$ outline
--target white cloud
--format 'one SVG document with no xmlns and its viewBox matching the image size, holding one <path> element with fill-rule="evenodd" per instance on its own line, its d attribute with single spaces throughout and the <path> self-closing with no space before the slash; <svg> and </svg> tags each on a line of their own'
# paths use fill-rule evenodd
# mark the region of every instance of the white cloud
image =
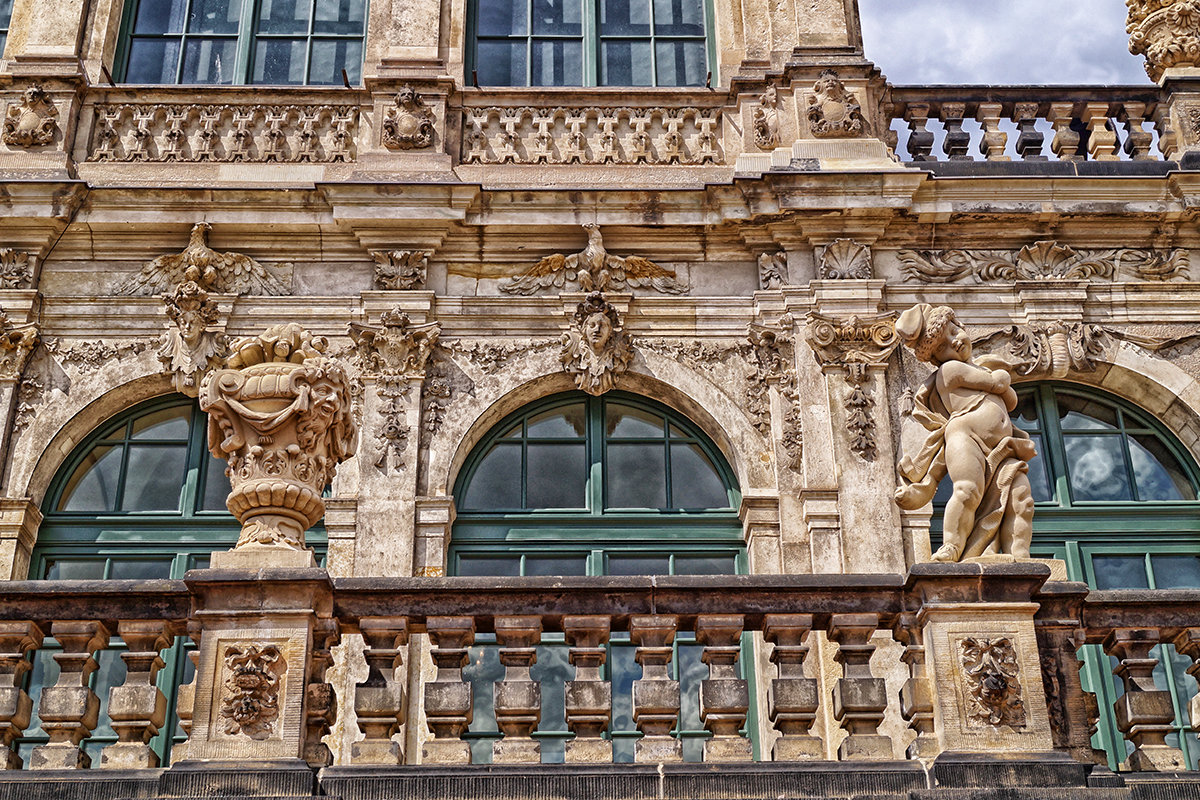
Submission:
<svg viewBox="0 0 1200 800">
<path fill-rule="evenodd" d="M 877 64 L 894 84 L 1147 84 L 1141 58 L 1128 53 L 1124 0 L 1008 0 L 998 3 L 975 0 L 860 0 L 866 56 Z"/>
</svg>

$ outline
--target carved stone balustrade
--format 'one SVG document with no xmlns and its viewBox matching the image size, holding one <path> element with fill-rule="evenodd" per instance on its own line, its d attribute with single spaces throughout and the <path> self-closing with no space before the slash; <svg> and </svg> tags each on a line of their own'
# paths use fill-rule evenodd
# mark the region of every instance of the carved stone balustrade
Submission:
<svg viewBox="0 0 1200 800">
<path fill-rule="evenodd" d="M 576 669 L 575 679 L 567 682 L 565 690 L 566 721 L 568 727 L 575 735 L 575 739 L 565 744 L 565 762 L 607 762 L 612 760 L 612 742 L 601 737 L 610 724 L 611 716 L 612 693 L 610 684 L 602 679 L 601 669 L 607 658 L 607 644 L 610 635 L 611 623 L 607 616 L 590 615 L 564 617 L 562 623 L 563 631 L 570 646 L 569 659 Z"/>
<path fill-rule="evenodd" d="M 1124 684 L 1124 693 L 1114 704 L 1118 727 L 1135 749 L 1128 756 L 1128 766 L 1135 770 L 1173 771 L 1183 769 L 1185 764 L 1182 751 L 1166 743 L 1166 738 L 1173 730 L 1174 711 L 1169 691 L 1156 688 L 1153 673 L 1159 661 L 1150 651 L 1160 644 L 1160 632 L 1153 628 L 1117 628 L 1107 636 L 1103 644 L 1105 651 L 1118 659 L 1119 663 L 1114 671 Z"/>
<path fill-rule="evenodd" d="M 462 670 L 468 659 L 468 649 L 475 637 L 475 621 L 469 616 L 439 616 L 428 619 L 426 626 L 432 645 L 431 656 L 437 671 L 434 681 L 424 686 L 424 705 L 426 717 L 434 738 L 424 744 L 422 761 L 436 763 L 467 763 L 470 759 L 469 745 L 461 739 L 473 717 L 471 686 L 463 681 Z"/>
<path fill-rule="evenodd" d="M 824 748 L 820 739 L 810 733 L 819 707 L 820 696 L 818 680 L 804 676 L 804 663 L 810 649 L 807 640 L 813 626 L 813 614 L 769 614 L 763 619 L 763 638 L 774 645 L 770 657 L 777 669 L 777 677 L 770 682 L 768 708 L 769 718 L 781 735 L 773 746 L 772 759 L 778 761 L 814 760 L 823 758 Z"/>
<path fill-rule="evenodd" d="M 909 667 L 909 677 L 900 689 L 901 714 L 917 736 L 907 748 L 906 754 L 913 759 L 934 757 L 938 752 L 932 678 L 929 674 L 922 630 L 913 612 L 906 612 L 898 617 L 894 630 L 894 637 L 905 647 L 901 658 Z"/>
<path fill-rule="evenodd" d="M 43 689 L 38 708 L 41 723 L 49 738 L 49 743 L 34 748 L 30 761 L 30 768 L 36 770 L 59 769 L 83 769 L 91 766 L 91 760 L 80 745 L 98 725 L 99 698 L 89 685 L 89 677 L 99 667 L 93 656 L 94 652 L 107 646 L 110 633 L 100 621 L 53 621 L 50 627 L 51 634 L 61 645 L 62 651 L 52 656 L 60 669 L 58 679 L 54 685 Z"/>
<path fill-rule="evenodd" d="M 109 692 L 108 713 L 111 726 L 118 736 L 118 742 L 103 749 L 101 755 L 101 767 L 114 769 L 133 768 L 150 768 L 158 766 L 158 757 L 148 744 L 166 722 L 167 699 L 156 684 L 156 675 L 165 664 L 159 654 L 174 639 L 168 626 L 157 620 L 120 620 L 116 631 L 129 649 L 120 655 L 126 666 L 126 679 L 122 685 L 112 687 Z"/>
<path fill-rule="evenodd" d="M 34 623 L 26 621 L 7 621 L 0 623 L 0 747 L 0 769 L 20 769 L 22 762 L 14 745 L 29 724 L 33 705 L 22 684 L 23 676 L 33 667 L 25 655 L 30 651 L 40 648 L 43 641 L 43 633 L 40 627 Z"/>
<path fill-rule="evenodd" d="M 709 666 L 709 678 L 701 682 L 700 697 L 701 719 L 713 736 L 704 743 L 704 761 L 749 761 L 752 756 L 751 742 L 740 734 L 745 721 L 749 705 L 748 681 L 738 677 L 738 662 L 741 651 L 741 638 L 744 627 L 744 617 L 737 615 L 705 615 L 697 618 L 695 637 L 705 647 L 701 660 Z"/>
<path fill-rule="evenodd" d="M 369 617 L 359 620 L 359 628 L 365 643 L 364 655 L 368 668 L 368 679 L 356 685 L 354 705 L 359 727 L 365 735 L 364 741 L 354 743 L 351 755 L 354 764 L 403 764 L 403 747 L 392 738 L 399 730 L 405 718 L 405 694 L 403 682 L 397 679 L 397 672 L 403 663 L 403 648 L 408 642 L 407 620 L 382 617 Z"/>
<path fill-rule="evenodd" d="M 538 763 L 541 759 L 540 743 L 533 739 L 532 735 L 541 718 L 541 685 L 530 678 L 530 669 L 537 659 L 537 646 L 541 638 L 542 628 L 540 618 L 532 616 L 502 616 L 495 619 L 496 638 L 499 645 L 499 661 L 506 669 L 505 680 L 495 682 L 494 707 L 497 725 L 505 738 L 493 743 L 493 761 L 497 763 Z"/>
<path fill-rule="evenodd" d="M 630 622 L 630 638 L 637 646 L 635 660 L 642 665 L 642 677 L 633 683 L 633 718 L 643 736 L 635 745 L 635 761 L 665 762 L 682 760 L 682 742 L 669 734 L 678 721 L 681 700 L 679 681 L 671 678 L 670 668 L 673 652 L 673 643 L 678 626 L 678 618 L 670 615 L 643 615 L 633 617 Z"/>
<path fill-rule="evenodd" d="M 834 715 L 849 734 L 839 747 L 838 755 L 841 760 L 884 760 L 892 757 L 892 743 L 889 737 L 878 732 L 887 707 L 886 681 L 871 674 L 870 660 L 876 648 L 870 640 L 880 625 L 880 617 L 876 614 L 862 613 L 858 614 L 835 614 L 830 621 L 829 636 L 839 647 L 834 659 L 843 666 L 843 677 L 837 680 L 833 689 Z"/>
</svg>

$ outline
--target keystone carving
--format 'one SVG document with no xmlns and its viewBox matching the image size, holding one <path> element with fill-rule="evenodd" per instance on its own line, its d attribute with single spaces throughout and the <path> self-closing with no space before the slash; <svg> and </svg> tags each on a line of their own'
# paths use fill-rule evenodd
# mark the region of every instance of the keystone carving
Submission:
<svg viewBox="0 0 1200 800">
<path fill-rule="evenodd" d="M 1176 67 L 1200 67 L 1200 0 L 1127 0 L 1127 31 L 1130 36 L 1129 50 L 1132 54 L 1145 56 L 1145 71 L 1152 81 L 1158 82 L 1166 70 Z"/>
<path fill-rule="evenodd" d="M 58 130 L 57 120 L 58 110 L 49 94 L 41 86 L 34 85 L 24 90 L 20 102 L 9 105 L 4 123 L 3 140 L 6 145 L 17 147 L 30 147 L 47 145 L 52 143 Z"/>
<path fill-rule="evenodd" d="M 351 411 L 349 380 L 341 364 L 323 355 L 328 343 L 291 323 L 268 328 L 262 335 L 236 341 L 224 368 L 206 374 L 200 388 L 200 408 L 209 413 L 208 446 L 215 457 L 227 459 L 232 490 L 226 505 L 244 526 L 235 549 L 246 547 L 298 550 L 304 548 L 304 532 L 322 517 L 326 508 L 321 493 L 333 478 L 337 465 L 355 451 L 357 434 Z"/>
<path fill-rule="evenodd" d="M 760 289 L 771 290 L 778 289 L 787 283 L 787 257 L 785 252 L 777 252 L 775 253 L 763 253 L 759 255 L 758 262 Z"/>
<path fill-rule="evenodd" d="M 225 650 L 224 663 L 228 676 L 224 684 L 225 693 L 220 705 L 220 715 L 224 723 L 224 733 L 231 735 L 243 734 L 251 739 L 261 741 L 271 736 L 279 713 L 278 707 L 281 679 L 288 667 L 279 648 L 273 645 L 262 646 L 250 643 L 232 645 Z"/>
<path fill-rule="evenodd" d="M 582 226 L 588 232 L 588 243 L 583 251 L 571 255 L 555 254 L 545 257 L 521 275 L 501 284 L 500 291 L 511 294 L 530 295 L 541 289 L 553 288 L 562 289 L 567 282 L 578 282 L 584 292 L 596 292 L 646 286 L 663 293 L 680 294 L 686 292 L 686 287 L 677 282 L 675 272 L 662 267 L 645 258 L 634 256 L 620 257 L 607 253 L 598 224 L 589 223 Z"/>
<path fill-rule="evenodd" d="M 780 144 L 777 92 L 775 86 L 769 86 L 759 98 L 759 104 L 753 111 L 754 140 L 757 147 L 764 150 L 772 149 Z"/>
<path fill-rule="evenodd" d="M 960 640 L 960 658 L 966 686 L 968 690 L 967 719 L 993 727 L 1005 726 L 1018 729 L 1025 726 L 1026 718 L 1019 675 L 1020 670 L 1014 645 L 1008 637 L 992 638 L 968 637 Z"/>
<path fill-rule="evenodd" d="M 428 252 L 412 250 L 393 250 L 389 251 L 375 251 L 371 254 L 376 263 L 374 280 L 377 288 L 387 290 L 411 290 L 423 288 L 427 277 Z"/>
<path fill-rule="evenodd" d="M 199 276 L 199 268 L 191 267 L 187 272 L 188 278 L 172 292 L 162 296 L 168 321 L 167 328 L 157 355 L 166 369 L 174 374 L 174 384 L 177 391 L 195 397 L 203 374 L 216 367 L 227 351 L 226 336 L 220 323 L 218 306 L 196 280 Z"/>
<path fill-rule="evenodd" d="M 1012 370 L 1022 376 L 1063 378 L 1070 372 L 1093 372 L 1096 367 L 1095 360 L 1104 354 L 1106 331 L 1099 326 L 1079 322 L 1071 323 L 1053 321 L 1032 323 L 1024 326 L 1013 326 L 980 340 L 979 345 L 1001 336 L 1009 337 Z"/>
<path fill-rule="evenodd" d="M 189 237 L 189 243 L 181 253 L 161 256 L 148 263 L 140 273 L 119 284 L 115 290 L 116 295 L 149 295 L 169 292 L 190 279 L 206 291 L 221 294 L 285 295 L 290 293 L 289 288 L 261 264 L 248 256 L 231 252 L 220 253 L 208 247 L 207 238 L 211 225 L 205 221 L 194 224 Z"/>
<path fill-rule="evenodd" d="M 40 341 L 37 323 L 13 324 L 4 311 L 0 308 L 0 381 L 11 382 L 19 379 L 33 351 Z"/>
<path fill-rule="evenodd" d="M 835 71 L 827 69 L 822 71 L 813 87 L 813 92 L 808 103 L 807 113 L 811 134 L 816 138 L 855 137 L 863 135 L 865 126 L 859 103 L 853 94 L 849 92 Z"/>
<path fill-rule="evenodd" d="M 562 339 L 561 362 L 565 371 L 573 377 L 578 388 L 592 395 L 600 395 L 614 388 L 616 377 L 627 370 L 633 358 L 633 348 L 617 311 L 600 292 L 592 292 L 577 307 L 567 332 Z"/>
<path fill-rule="evenodd" d="M 32 287 L 33 279 L 33 271 L 30 255 L 24 252 L 20 252 L 7 248 L 0 248 L 0 289 L 27 289 Z"/>
<path fill-rule="evenodd" d="M 1013 426 L 1009 414 L 1018 403 L 1006 362 L 986 355 L 972 362 L 972 343 L 950 307 L 920 304 L 905 311 L 895 323 L 896 332 L 919 359 L 932 365 L 936 370 L 914 394 L 912 417 L 929 432 L 919 453 L 904 455 L 897 466 L 902 483 L 895 496 L 899 507 L 914 511 L 931 501 L 940 481 L 947 475 L 954 486 L 943 516 L 944 543 L 932 557 L 934 561 L 952 562 L 994 554 L 1005 554 L 1028 559 L 1034 508 L 1027 463 L 1037 454 L 1027 433 Z"/>
<path fill-rule="evenodd" d="M 427 107 L 419 94 L 409 86 L 404 86 L 396 96 L 394 107 L 388 109 L 382 130 L 382 144 L 389 149 L 422 149 L 430 146 L 434 137 L 433 112 Z"/>
<path fill-rule="evenodd" d="M 839 238 L 821 250 L 818 265 L 818 275 L 823 280 L 836 280 L 843 279 L 866 280 L 872 278 L 872 260 L 870 247 L 850 239 Z"/>
<path fill-rule="evenodd" d="M 952 283 L 972 276 L 976 282 L 1059 279 L 1085 280 L 1095 278 L 1112 279 L 1121 270 L 1141 280 L 1162 281 L 1188 278 L 1189 258 L 1186 250 L 1160 251 L 1141 249 L 1080 250 L 1051 241 L 1039 241 L 1018 251 L 986 251 L 956 250 L 924 251 L 900 250 L 898 255 L 905 278 L 930 283 Z"/>
</svg>

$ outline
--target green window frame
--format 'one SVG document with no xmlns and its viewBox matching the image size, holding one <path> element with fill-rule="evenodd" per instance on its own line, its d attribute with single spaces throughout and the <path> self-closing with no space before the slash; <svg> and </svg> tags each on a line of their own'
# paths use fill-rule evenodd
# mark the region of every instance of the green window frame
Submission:
<svg viewBox="0 0 1200 800">
<path fill-rule="evenodd" d="M 716 65 L 712 0 L 469 0 L 467 68 L 472 80 L 487 86 L 703 86 L 710 82 Z"/>
<path fill-rule="evenodd" d="M 369 0 L 127 0 L 115 60 L 116 81 L 141 85 L 341 85 L 344 77 L 353 86 L 361 83 Z"/>
</svg>

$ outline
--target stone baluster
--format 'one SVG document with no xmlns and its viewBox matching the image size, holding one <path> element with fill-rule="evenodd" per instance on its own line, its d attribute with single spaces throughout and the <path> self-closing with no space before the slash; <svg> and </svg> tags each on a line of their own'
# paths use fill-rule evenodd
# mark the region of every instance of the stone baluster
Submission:
<svg viewBox="0 0 1200 800">
<path fill-rule="evenodd" d="M 893 630 L 894 637 L 905 649 L 900 659 L 909 666 L 909 677 L 901 687 L 900 696 L 901 714 L 917 736 L 905 751 L 909 759 L 933 759 L 940 753 L 935 728 L 935 717 L 933 687 L 928 671 L 926 650 L 924 642 L 923 627 L 919 624 L 915 613 L 908 612 L 900 615 Z"/>
<path fill-rule="evenodd" d="M 1047 161 L 1048 157 L 1043 152 L 1044 134 L 1035 127 L 1039 117 L 1039 104 L 1035 102 L 1029 103 L 1015 103 L 1014 108 L 1013 118 L 1018 130 L 1018 135 L 1015 148 L 1022 161 Z"/>
<path fill-rule="evenodd" d="M 1063 103 L 1052 103 L 1047 116 L 1055 128 L 1055 135 L 1051 143 L 1051 149 L 1061 161 L 1078 161 L 1085 160 L 1086 156 L 1079 151 L 1081 132 L 1085 129 L 1074 113 L 1074 104 L 1070 102 Z"/>
<path fill-rule="evenodd" d="M 1154 135 L 1143 128 L 1145 120 L 1146 104 L 1138 102 L 1125 102 L 1118 116 L 1118 120 L 1125 125 L 1126 135 L 1123 150 L 1131 159 L 1137 161 L 1156 160 L 1151 151 Z"/>
<path fill-rule="evenodd" d="M 98 666 L 92 655 L 94 651 L 107 647 L 109 632 L 102 623 L 95 621 L 54 621 L 51 626 L 51 634 L 61 645 L 62 651 L 53 656 L 59 667 L 59 677 L 54 685 L 43 689 L 38 709 L 42 727 L 49 737 L 49 743 L 34 748 L 30 760 L 30 770 L 58 769 L 84 769 L 90 767 L 90 758 L 80 745 L 91 733 L 98 723 L 99 699 L 88 684 L 88 679 Z"/>
<path fill-rule="evenodd" d="M 1108 102 L 1087 103 L 1084 110 L 1083 121 L 1088 126 L 1088 153 L 1091 159 L 1097 161 L 1112 161 L 1119 160 L 1117 149 L 1118 135 L 1109 120 L 1108 109 Z"/>
<path fill-rule="evenodd" d="M 31 718 L 32 700 L 22 688 L 22 677 L 32 666 L 25 654 L 41 647 L 44 635 L 36 623 L 28 621 L 0 621 L 0 749 L 0 769 L 20 769 L 22 762 L 13 744 L 21 737 Z"/>
<path fill-rule="evenodd" d="M 1179 653 L 1191 659 L 1193 663 L 1185 670 L 1200 684 L 1200 627 L 1193 627 L 1182 630 L 1175 639 L 1174 644 Z M 1189 714 L 1192 730 L 1200 736 L 1200 694 L 1195 694 L 1189 704 Z"/>
<path fill-rule="evenodd" d="M 100 767 L 109 769 L 155 768 L 160 761 L 148 743 L 164 725 L 166 714 L 166 698 L 156 685 L 156 676 L 164 664 L 159 652 L 170 645 L 172 638 L 167 624 L 161 621 L 123 620 L 118 622 L 117 632 L 128 648 L 120 656 L 127 666 L 124 684 L 109 689 L 108 712 L 111 726 L 117 735 L 119 741 L 102 749 Z"/>
<path fill-rule="evenodd" d="M 1011 161 L 1010 157 L 1005 154 L 1008 137 L 1007 133 L 1001 129 L 1000 122 L 1003 111 L 1003 103 L 979 103 L 976 112 L 976 118 L 984 129 L 979 146 L 979 152 L 989 161 Z"/>
<path fill-rule="evenodd" d="M 186 657 L 192 662 L 193 672 L 192 680 L 179 686 L 176 693 L 176 712 L 179 722 L 179 726 L 189 740 L 193 730 L 196 686 L 199 673 L 199 649 L 201 632 L 198 625 L 189 622 L 188 634 L 196 647 L 186 652 Z M 189 743 L 185 741 L 174 746 L 171 750 L 171 764 L 186 760 Z"/>
<path fill-rule="evenodd" d="M 696 639 L 705 647 L 701 660 L 709 666 L 709 678 L 702 681 L 700 691 L 700 714 L 706 728 L 714 735 L 704 743 L 704 760 L 712 762 L 731 761 L 749 761 L 752 757 L 751 741 L 741 735 L 741 729 L 745 722 L 749 704 L 748 682 L 739 677 L 737 664 L 741 651 L 740 643 L 745 619 L 740 615 L 704 615 L 697 618 Z"/>
<path fill-rule="evenodd" d="M 930 107 L 929 103 L 910 103 L 906 106 L 904 117 L 908 124 L 911 132 L 907 145 L 911 161 L 918 162 L 936 160 L 931 157 L 931 153 L 935 138 L 934 133 L 926 129 Z"/>
<path fill-rule="evenodd" d="M 1114 704 L 1118 727 L 1134 747 L 1126 762 L 1132 770 L 1169 771 L 1185 769 L 1183 755 L 1180 749 L 1167 745 L 1164 738 L 1173 731 L 1174 710 L 1169 692 L 1155 688 L 1153 672 L 1158 660 L 1149 653 L 1159 642 L 1159 632 L 1155 629 L 1118 628 L 1112 631 L 1103 643 L 1105 651 L 1120 661 L 1114 672 L 1124 683 L 1125 693 Z"/>
<path fill-rule="evenodd" d="M 813 625 L 813 615 L 771 614 L 764 617 L 763 638 L 774 645 L 769 659 L 776 664 L 777 676 L 769 683 L 768 712 L 770 721 L 781 734 L 773 746 L 772 759 L 776 761 L 816 760 L 824 757 L 822 740 L 810 733 L 819 705 L 818 680 L 804 676 L 804 663 L 810 648 L 806 641 Z"/>
<path fill-rule="evenodd" d="M 337 703 L 332 684 L 325 680 L 326 672 L 333 662 L 331 648 L 340 641 L 339 631 L 332 620 L 320 620 L 313 632 L 313 649 L 309 657 L 308 683 L 305 687 L 305 715 L 303 757 L 310 766 L 318 768 L 332 764 L 333 760 L 332 752 L 322 740 L 330 731 L 336 719 Z"/>
<path fill-rule="evenodd" d="M 469 744 L 461 739 L 471 721 L 473 712 L 471 686 L 463 680 L 462 670 L 468 660 L 468 648 L 474 641 L 475 625 L 472 617 L 435 617 L 427 618 L 426 628 L 433 645 L 431 657 L 437 669 L 435 679 L 424 686 L 424 702 L 426 718 L 434 739 L 425 743 L 422 752 L 422 761 L 428 763 L 468 763 L 470 759 Z"/>
<path fill-rule="evenodd" d="M 943 147 L 948 160 L 953 161 L 972 160 L 969 150 L 971 135 L 962 129 L 963 121 L 966 111 L 965 103 L 941 103 L 941 116 L 945 126 L 945 135 L 943 143 Z"/>
<path fill-rule="evenodd" d="M 530 669 L 537 659 L 537 646 L 541 639 L 542 627 L 540 618 L 535 616 L 497 616 L 495 620 L 496 639 L 499 645 L 499 661 L 506 669 L 504 680 L 495 682 L 494 707 L 497 725 L 503 734 L 503 738 L 493 743 L 493 763 L 541 763 L 540 743 L 531 737 L 541 719 L 541 688 L 539 682 L 531 680 Z"/>
<path fill-rule="evenodd" d="M 601 679 L 601 668 L 605 661 L 607 653 L 606 643 L 610 635 L 610 619 L 606 616 L 568 616 L 563 619 L 563 631 L 570 646 L 569 659 L 576 669 L 575 679 L 567 682 L 565 689 L 566 723 L 568 727 L 575 735 L 575 739 L 565 744 L 565 761 L 569 763 L 592 762 L 612 762 L 612 742 L 603 739 L 602 734 L 608 728 L 611 717 L 611 684 Z"/>
<path fill-rule="evenodd" d="M 873 613 L 836 614 L 831 617 L 829 637 L 840 646 L 834 659 L 843 666 L 843 677 L 837 680 L 833 691 L 834 715 L 849 734 L 839 747 L 838 755 L 840 760 L 884 760 L 892 758 L 892 743 L 889 737 L 878 733 L 887 705 L 887 695 L 884 679 L 872 677 L 869 661 L 876 648 L 870 641 L 880 622 L 880 615 Z"/>
<path fill-rule="evenodd" d="M 359 620 L 359 629 L 366 645 L 364 655 L 368 668 L 367 680 L 356 684 L 354 704 L 358 725 L 366 737 L 352 746 L 351 761 L 355 764 L 397 765 L 404 761 L 403 746 L 392 738 L 399 730 L 405 718 L 405 693 L 403 683 L 396 679 L 396 672 L 403 664 L 403 650 L 408 642 L 409 632 L 406 618 L 365 617 Z"/>
<path fill-rule="evenodd" d="M 635 659 L 643 668 L 643 677 L 633 682 L 633 718 L 643 737 L 635 744 L 635 762 L 665 762 L 682 760 L 682 742 L 671 735 L 680 711 L 680 683 L 670 677 L 670 665 L 678 622 L 677 617 L 670 615 L 634 615 L 630 621 L 630 637 L 636 646 Z"/>
</svg>

